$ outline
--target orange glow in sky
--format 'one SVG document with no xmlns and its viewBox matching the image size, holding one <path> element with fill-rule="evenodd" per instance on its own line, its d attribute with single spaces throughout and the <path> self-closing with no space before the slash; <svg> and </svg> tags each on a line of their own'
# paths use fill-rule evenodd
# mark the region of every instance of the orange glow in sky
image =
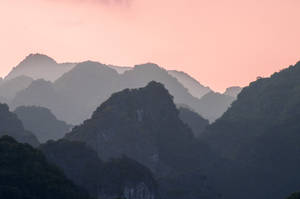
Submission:
<svg viewBox="0 0 300 199">
<path fill-rule="evenodd" d="M 201 83 L 221 92 L 227 87 L 235 85 L 245 86 L 251 81 L 255 80 L 257 76 L 267 76 L 300 60 L 300 1 L 295 0 L 175 0 L 50 0 L 0 0 L 0 52 L 1 56 L 0 69 L 0 76 L 4 76 L 29 53 L 41 53 L 46 54 L 60 62 L 71 61 L 95 60 L 103 63 L 121 65 L 132 65 L 147 62 L 154 62 L 167 69 L 175 69 L 187 72 L 194 77 Z"/>
</svg>

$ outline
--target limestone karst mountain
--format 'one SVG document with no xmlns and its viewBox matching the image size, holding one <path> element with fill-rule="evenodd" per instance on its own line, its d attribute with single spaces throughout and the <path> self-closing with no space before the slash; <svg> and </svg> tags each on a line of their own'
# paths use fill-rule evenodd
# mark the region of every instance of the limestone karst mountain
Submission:
<svg viewBox="0 0 300 199">
<path fill-rule="evenodd" d="M 186 104 L 205 118 L 210 120 L 211 122 L 220 117 L 230 104 L 229 96 L 213 95 L 211 101 L 219 103 L 216 105 L 192 96 L 189 92 L 177 79 L 172 76 L 164 69 L 154 64 L 150 63 L 136 66 L 130 70 L 125 71 L 123 74 L 120 74 L 106 65 L 96 62 L 87 61 L 77 64 L 74 68 L 64 74 L 53 83 L 40 80 L 36 80 L 27 88 L 17 94 L 11 104 L 12 108 L 23 105 L 42 106 L 50 109 L 55 114 L 58 119 L 65 121 L 71 124 L 79 124 L 91 116 L 92 112 L 113 93 L 126 88 L 134 88 L 143 87 L 153 80 L 164 84 L 174 98 L 175 103 L 180 104 Z"/>
<path fill-rule="evenodd" d="M 109 65 L 107 66 L 115 70 L 120 74 L 123 74 L 124 72 L 132 69 L 132 67 L 126 66 L 121 66 Z"/>
<path fill-rule="evenodd" d="M 298 190 L 300 185 L 298 168 L 300 167 L 300 153 L 299 149 L 300 137 L 300 124 L 299 126 L 300 106 L 300 63 L 297 64 L 272 75 L 271 77 L 259 79 L 243 89 L 236 100 L 225 114 L 208 128 L 199 138 L 206 142 L 218 153 L 230 161 L 225 165 L 220 164 L 220 170 L 214 172 L 219 182 L 219 187 L 227 198 L 262 199 L 268 198 L 281 199 Z M 220 176 L 222 173 L 227 175 Z"/>
<path fill-rule="evenodd" d="M 173 70 L 169 70 L 168 73 L 174 77 L 186 88 L 187 88 L 191 95 L 200 99 L 202 97 L 206 94 L 212 91 L 209 87 L 206 87 L 202 85 L 196 80 L 185 72 Z"/>
<path fill-rule="evenodd" d="M 38 138 L 39 142 L 44 143 L 49 140 L 57 140 L 63 137 L 66 133 L 70 131 L 72 126 L 67 124 L 63 121 L 58 120 L 49 109 L 43 107 L 31 106 L 20 106 L 22 107 L 17 107 L 15 111 L 14 112 L 22 122 L 24 126 L 25 129 L 30 131 L 31 132 Z"/>
<path fill-rule="evenodd" d="M 0 137 L 0 198 L 7 199 L 74 199 L 91 199 L 87 192 L 83 191 L 83 189 L 73 184 L 63 173 L 59 168 L 47 162 L 45 157 L 40 150 L 35 149 L 29 145 L 19 143 L 11 137 L 7 136 Z"/>
<path fill-rule="evenodd" d="M 196 111 L 202 116 L 206 119 L 207 119 L 211 122 L 213 122 L 217 119 L 221 117 L 226 110 L 230 107 L 233 102 L 234 102 L 235 98 L 228 95 L 224 95 L 219 93 L 214 92 L 210 92 L 208 93 L 202 97 L 198 103 L 198 110 L 202 110 L 200 111 Z"/>
<path fill-rule="evenodd" d="M 1 85 L 0 83 L 0 96 L 10 102 L 14 99 L 14 98 L 18 92 L 23 90 L 26 88 L 32 83 L 33 79 L 29 77 L 25 76 L 21 75 L 23 76 L 18 76 L 14 78 L 3 81 Z"/>
<path fill-rule="evenodd" d="M 17 115 L 9 111 L 9 107 L 5 104 L 0 104 L 0 136 L 2 136 L 7 135 L 12 137 L 18 141 L 23 143 L 27 143 L 30 144 L 35 147 L 39 145 L 39 143 L 36 137 L 30 132 L 24 129 L 24 127 L 21 121 L 17 116 Z"/>
<path fill-rule="evenodd" d="M 73 142 L 63 139 L 58 141 L 50 141 L 40 146 L 40 148 L 50 162 L 55 164 L 62 168 L 68 178 L 69 178 L 78 185 L 83 187 L 95 198 L 102 198 L 113 199 L 117 198 L 138 199 L 159 199 L 157 184 L 150 170 L 133 160 L 126 157 L 122 157 L 104 162 L 100 160 L 96 152 L 90 148 L 85 144 L 81 142 Z"/>
<path fill-rule="evenodd" d="M 205 119 L 195 112 L 189 108 L 184 106 L 179 106 L 178 111 L 179 109 L 179 116 L 182 121 L 190 127 L 195 137 L 199 137 L 204 131 L 209 124 L 209 121 Z"/>
<path fill-rule="evenodd" d="M 62 97 L 55 89 L 53 85 L 50 81 L 46 81 L 42 79 L 40 79 L 33 81 L 27 88 L 17 93 L 15 98 L 12 100 L 11 104 L 11 108 L 14 109 L 20 106 L 38 106 L 45 107 L 49 109 L 58 117 L 60 116 L 59 113 L 64 111 L 68 111 L 67 107 L 64 106 L 64 101 Z"/>
<path fill-rule="evenodd" d="M 179 117 L 179 112 L 176 107 L 171 96 L 161 83 L 151 82 L 146 87 L 138 89 L 126 89 L 120 92 L 114 94 L 95 111 L 90 119 L 86 120 L 83 124 L 73 128 L 71 132 L 66 135 L 65 139 L 84 142 L 95 150 L 103 160 L 108 160 L 111 158 L 119 158 L 124 154 L 130 158 L 135 160 L 147 167 L 150 168 L 156 177 L 162 180 L 170 176 L 188 172 L 199 171 L 203 171 L 211 166 L 216 158 L 205 144 L 198 141 L 194 136 L 191 130 L 187 125 L 183 123 Z M 204 183 L 202 178 L 198 179 L 194 179 L 195 182 Z M 171 180 L 174 184 L 181 183 L 173 179 Z M 198 195 L 204 193 L 203 190 L 199 190 Z M 186 187 L 182 189 L 187 191 Z M 185 192 L 184 195 L 189 193 Z"/>
<path fill-rule="evenodd" d="M 109 98 L 111 94 L 115 92 L 120 90 L 120 80 L 119 75 L 116 71 L 101 63 L 88 61 L 79 64 L 70 71 L 66 73 L 56 81 L 55 81 L 53 85 L 56 91 L 63 99 L 64 108 L 57 116 L 65 121 L 75 124 L 80 123 L 91 116 L 92 112 L 104 101 Z"/>
<path fill-rule="evenodd" d="M 235 87 L 231 87 L 227 88 L 225 92 L 224 91 L 224 95 L 228 95 L 232 97 L 237 98 L 238 94 L 242 91 L 243 88 L 242 87 L 234 86 Z"/>
<path fill-rule="evenodd" d="M 75 66 L 75 63 L 68 63 L 58 64 L 55 60 L 51 58 L 46 55 L 40 54 L 30 54 L 20 63 L 15 67 L 12 70 L 5 78 L 5 80 L 7 80 L 15 78 L 19 76 L 26 76 L 30 77 L 34 79 L 44 79 L 50 81 L 54 81 L 58 78 L 63 74 L 68 71 Z"/>
</svg>

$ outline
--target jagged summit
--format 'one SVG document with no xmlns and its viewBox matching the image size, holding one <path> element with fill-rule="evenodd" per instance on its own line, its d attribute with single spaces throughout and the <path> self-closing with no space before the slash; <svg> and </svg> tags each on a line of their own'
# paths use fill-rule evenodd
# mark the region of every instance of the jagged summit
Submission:
<svg viewBox="0 0 300 199">
<path fill-rule="evenodd" d="M 60 81 L 60 79 L 64 79 L 66 75 L 70 75 L 69 76 L 76 74 L 81 75 L 93 75 L 93 73 L 108 72 L 115 73 L 117 74 L 116 70 L 111 68 L 108 66 L 99 62 L 91 61 L 90 60 L 88 61 L 82 62 L 77 64 L 76 66 L 66 73 L 61 76 L 56 82 Z"/>
<path fill-rule="evenodd" d="M 146 112 L 149 112 L 149 117 L 157 115 L 157 116 L 163 113 L 163 111 L 168 111 L 173 112 L 176 116 L 178 115 L 176 107 L 173 102 L 173 97 L 169 93 L 167 89 L 160 83 L 154 82 L 156 81 L 151 81 L 147 86 L 142 88 L 136 89 L 126 89 L 120 92 L 114 94 L 96 110 L 93 114 L 92 118 L 98 118 L 100 113 L 101 115 L 108 107 L 115 106 L 116 110 L 125 111 L 130 115 L 127 116 L 133 116 L 134 120 L 134 114 L 129 112 L 136 112 L 136 116 L 137 121 L 142 121 L 143 116 L 142 115 L 146 116 Z M 161 118 L 151 118 L 154 119 L 161 119 L 163 115 L 161 115 Z M 113 111 L 114 109 L 110 109 Z"/>
<path fill-rule="evenodd" d="M 108 159 L 114 157 L 119 157 L 124 154 L 150 168 L 154 173 L 162 175 L 173 170 L 183 170 L 194 167 L 199 163 L 197 157 L 202 158 L 209 153 L 207 149 L 196 141 L 191 130 L 187 125 L 183 123 L 179 117 L 179 113 L 173 101 L 173 98 L 162 84 L 152 81 L 145 87 L 137 89 L 126 89 L 120 92 L 114 94 L 95 111 L 90 119 L 85 121 L 83 124 L 74 128 L 71 133 L 67 134 L 66 138 L 72 140 L 82 141 L 94 148 L 103 159 Z M 181 163 L 182 153 L 187 153 Z M 186 163 L 193 160 L 193 164 Z"/>
<path fill-rule="evenodd" d="M 11 71 L 5 78 L 5 80 L 12 79 L 19 76 L 23 75 L 36 79 L 42 78 L 46 80 L 54 81 L 64 73 L 76 65 L 73 63 L 67 63 L 59 64 L 52 58 L 46 55 L 37 53 L 35 54 L 31 54 L 29 55 L 15 67 L 11 70 Z"/>
<path fill-rule="evenodd" d="M 24 65 L 28 67 L 29 65 L 27 64 L 35 63 L 39 63 L 43 65 L 40 66 L 44 66 L 43 64 L 46 63 L 57 64 L 57 62 L 52 58 L 44 54 L 36 53 L 34 54 L 32 53 L 28 55 L 18 66 L 20 65 Z"/>
<path fill-rule="evenodd" d="M 242 91 L 243 88 L 238 86 L 233 86 L 228 88 L 227 88 L 225 92 L 224 91 L 224 95 L 228 95 L 233 97 L 236 98 L 237 98 L 238 94 Z"/>
<path fill-rule="evenodd" d="M 195 78 L 192 77 L 188 74 L 184 72 L 175 70 L 169 70 L 168 73 L 172 76 L 176 78 L 185 88 L 187 88 L 191 95 L 200 99 L 202 97 L 206 94 L 212 91 L 209 87 L 204 86 L 198 82 Z"/>
<path fill-rule="evenodd" d="M 192 130 L 180 119 L 178 111 L 173 101 L 173 98 L 163 84 L 152 81 L 144 87 L 135 89 L 128 89 L 115 93 L 94 112 L 91 118 L 87 120 L 81 125 L 74 128 L 65 138 L 72 141 L 81 141 L 93 148 L 104 161 L 113 158 L 119 158 L 125 155 L 132 159 L 149 168 L 154 174 L 156 179 L 160 179 L 160 183 L 167 184 L 162 191 L 167 195 L 171 194 L 169 189 L 171 185 L 176 184 L 180 187 L 179 175 L 187 172 L 202 171 L 211 167 L 214 161 L 215 157 L 204 143 L 199 142 L 194 136 Z M 200 189 L 196 191 L 200 195 L 199 198 L 204 198 L 203 193 L 212 193 L 212 191 L 207 189 L 202 185 L 207 183 L 203 178 L 199 178 L 195 176 L 195 178 L 192 177 L 188 180 L 199 185 Z M 191 194 L 186 185 L 181 186 L 182 198 Z M 179 176 L 174 178 L 168 179 L 172 176 Z M 216 198 L 206 196 L 205 198 Z"/>
<path fill-rule="evenodd" d="M 134 66 L 135 69 L 142 68 L 156 69 L 161 68 L 160 66 L 156 64 L 151 62 L 146 62 L 148 63 L 138 64 Z"/>
</svg>

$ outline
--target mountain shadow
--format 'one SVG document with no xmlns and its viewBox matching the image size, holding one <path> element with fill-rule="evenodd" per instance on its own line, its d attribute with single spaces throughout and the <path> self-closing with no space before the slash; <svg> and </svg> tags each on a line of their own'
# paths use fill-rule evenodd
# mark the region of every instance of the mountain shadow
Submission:
<svg viewBox="0 0 300 199">
<path fill-rule="evenodd" d="M 2 136 L 0 140 L 0 198 L 11 199 L 41 199 L 39 198 L 48 199 L 90 199 L 89 195 L 66 178 L 64 174 L 55 166 L 47 162 L 43 154 L 38 150 L 33 148 L 27 144 L 21 144 L 17 142 L 11 137 L 7 136 Z"/>
</svg>

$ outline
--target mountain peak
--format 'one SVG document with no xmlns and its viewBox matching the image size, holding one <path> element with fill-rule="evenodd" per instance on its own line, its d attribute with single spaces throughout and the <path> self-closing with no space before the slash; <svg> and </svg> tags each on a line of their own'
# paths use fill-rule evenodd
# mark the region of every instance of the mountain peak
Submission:
<svg viewBox="0 0 300 199">
<path fill-rule="evenodd" d="M 46 55 L 37 53 L 35 54 L 30 54 L 16 66 L 13 68 L 5 78 L 6 80 L 14 78 L 23 75 L 36 79 L 42 78 L 46 80 L 54 81 L 64 73 L 70 70 L 75 64 L 73 63 L 69 63 L 59 64 L 52 58 Z"/>
<path fill-rule="evenodd" d="M 33 54 L 33 53 L 29 54 L 18 66 L 22 66 L 24 64 L 28 65 L 27 64 L 37 63 L 41 64 L 39 63 L 45 63 L 49 64 L 49 63 L 53 64 L 57 64 L 57 62 L 52 58 L 46 55 L 38 53 Z M 41 66 L 43 66 L 42 64 Z"/>
<path fill-rule="evenodd" d="M 162 68 L 158 65 L 154 63 L 149 62 L 147 63 L 136 65 L 135 65 L 133 69 L 136 70 L 136 69 L 151 70 L 161 70 Z"/>
<path fill-rule="evenodd" d="M 194 78 L 188 74 L 182 71 L 173 70 L 169 70 L 168 73 L 179 81 L 184 87 L 188 89 L 189 93 L 195 97 L 199 98 L 199 99 L 209 92 L 212 91 L 210 88 L 205 86 L 201 84 Z"/>
<path fill-rule="evenodd" d="M 144 87 L 136 89 L 126 89 L 120 92 L 115 93 L 95 111 L 92 117 L 96 117 L 97 119 L 99 113 L 101 113 L 106 110 L 107 107 L 114 106 L 121 110 L 125 111 L 134 110 L 138 110 L 144 108 L 148 109 L 149 107 L 144 106 L 155 106 L 148 110 L 153 114 L 158 114 L 159 111 L 168 109 L 172 112 L 173 111 L 178 112 L 173 102 L 173 96 L 170 95 L 168 91 L 163 84 L 154 81 L 150 81 L 145 88 Z M 130 108 L 128 105 L 130 102 Z"/>
<path fill-rule="evenodd" d="M 147 166 L 153 171 L 159 175 L 164 175 L 172 170 L 185 169 L 187 165 L 179 165 L 174 162 L 176 158 L 180 159 L 180 151 L 184 150 L 186 151 L 190 150 L 189 154 L 194 155 L 196 141 L 191 130 L 187 125 L 183 123 L 179 117 L 179 113 L 173 101 L 172 97 L 162 84 L 152 81 L 145 87 L 134 89 L 126 89 L 120 92 L 114 94 L 96 110 L 90 119 L 85 121 L 82 125 L 75 127 L 72 132 L 66 135 L 66 139 L 85 142 L 97 151 L 100 157 L 105 160 L 110 158 L 119 157 L 124 154 Z M 157 170 L 158 165 L 164 165 L 164 169 Z M 170 153 L 174 154 L 174 158 L 169 159 Z"/>
<path fill-rule="evenodd" d="M 233 86 L 228 88 L 227 88 L 225 92 L 224 91 L 224 95 L 228 95 L 234 97 L 235 99 L 242 90 L 242 88 L 238 86 Z"/>
</svg>

